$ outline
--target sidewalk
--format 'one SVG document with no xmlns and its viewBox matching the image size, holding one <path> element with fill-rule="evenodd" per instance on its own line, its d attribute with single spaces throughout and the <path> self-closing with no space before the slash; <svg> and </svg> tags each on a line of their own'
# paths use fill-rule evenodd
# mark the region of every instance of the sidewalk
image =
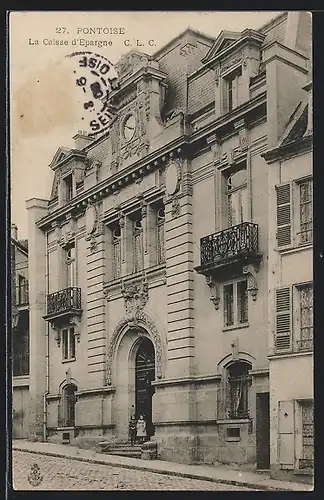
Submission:
<svg viewBox="0 0 324 500">
<path fill-rule="evenodd" d="M 145 460 L 98 453 L 92 450 L 81 449 L 75 446 L 54 444 L 39 442 L 30 442 L 26 440 L 13 440 L 13 449 L 15 450 L 65 458 L 99 464 L 132 469 L 136 469 L 168 475 L 178 476 L 209 481 L 261 490 L 284 491 L 312 491 L 314 486 L 275 480 L 269 478 L 268 474 L 247 472 L 240 471 L 229 469 L 225 467 L 216 467 L 200 465 L 186 465 L 156 460 Z"/>
</svg>

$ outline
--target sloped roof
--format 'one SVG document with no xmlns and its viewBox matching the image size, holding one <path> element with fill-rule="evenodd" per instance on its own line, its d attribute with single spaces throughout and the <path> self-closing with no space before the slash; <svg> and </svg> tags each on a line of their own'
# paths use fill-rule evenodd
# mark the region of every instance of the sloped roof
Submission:
<svg viewBox="0 0 324 500">
<path fill-rule="evenodd" d="M 284 146 L 289 143 L 297 140 L 302 138 L 304 135 L 307 129 L 308 119 L 308 105 L 306 104 L 303 110 L 300 115 L 296 120 L 292 127 L 288 133 L 283 139 L 280 145 L 281 147 Z"/>
</svg>

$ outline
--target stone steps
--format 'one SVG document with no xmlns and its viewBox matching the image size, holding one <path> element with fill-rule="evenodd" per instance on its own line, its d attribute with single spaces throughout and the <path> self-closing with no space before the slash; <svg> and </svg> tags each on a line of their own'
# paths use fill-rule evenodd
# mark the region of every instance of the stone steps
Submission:
<svg viewBox="0 0 324 500">
<path fill-rule="evenodd" d="M 103 442 L 97 444 L 97 449 L 101 452 L 106 454 L 123 456 L 135 458 L 141 458 L 141 445 L 137 444 L 133 446 L 130 445 L 129 442 L 120 443 L 116 443 L 112 444 L 111 442 Z"/>
</svg>

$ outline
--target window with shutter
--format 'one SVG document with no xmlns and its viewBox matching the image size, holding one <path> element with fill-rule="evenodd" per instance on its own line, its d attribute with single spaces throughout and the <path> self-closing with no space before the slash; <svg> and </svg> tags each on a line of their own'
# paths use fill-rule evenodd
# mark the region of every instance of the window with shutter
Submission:
<svg viewBox="0 0 324 500">
<path fill-rule="evenodd" d="M 276 187 L 277 195 L 277 241 L 278 247 L 282 247 L 290 245 L 292 242 L 291 214 L 291 184 L 285 184 Z"/>
<path fill-rule="evenodd" d="M 275 348 L 277 352 L 286 351 L 291 349 L 291 291 L 290 287 L 284 287 L 276 290 L 276 317 L 275 340 Z"/>
</svg>

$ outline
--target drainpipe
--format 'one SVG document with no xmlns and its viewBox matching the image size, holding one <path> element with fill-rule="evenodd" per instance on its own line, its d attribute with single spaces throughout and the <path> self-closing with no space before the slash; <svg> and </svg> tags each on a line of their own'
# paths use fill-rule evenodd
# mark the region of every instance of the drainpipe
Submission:
<svg viewBox="0 0 324 500">
<path fill-rule="evenodd" d="M 45 443 L 47 441 L 46 422 L 47 413 L 46 408 L 46 398 L 49 393 L 49 324 L 46 320 L 46 354 L 45 352 L 46 358 L 46 391 L 43 398 L 43 439 Z M 48 250 L 47 252 L 48 246 L 48 234 L 46 234 L 46 255 L 45 270 L 46 290 L 46 294 L 48 295 L 49 288 L 48 277 L 49 261 Z M 45 302 L 47 308 L 47 298 Z"/>
</svg>

